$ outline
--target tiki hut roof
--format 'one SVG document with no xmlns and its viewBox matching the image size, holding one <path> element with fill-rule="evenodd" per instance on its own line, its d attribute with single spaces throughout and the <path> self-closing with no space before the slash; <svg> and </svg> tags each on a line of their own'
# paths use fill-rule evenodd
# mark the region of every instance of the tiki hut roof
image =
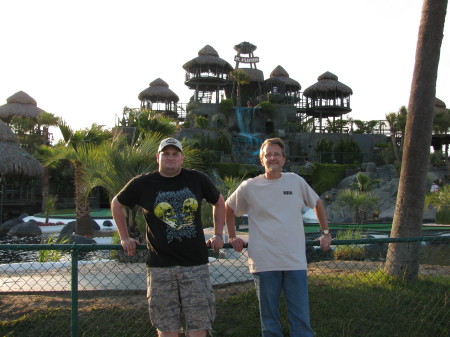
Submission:
<svg viewBox="0 0 450 337">
<path fill-rule="evenodd" d="M 446 114 L 450 113 L 450 110 L 446 108 L 446 104 L 441 100 L 437 98 L 435 98 L 435 105 L 434 114 Z"/>
<path fill-rule="evenodd" d="M 237 68 L 240 70 L 244 72 L 249 76 L 249 80 L 252 82 L 264 82 L 264 76 L 262 71 L 258 69 L 248 68 Z"/>
<path fill-rule="evenodd" d="M 296 81 L 290 78 L 288 73 L 282 66 L 278 65 L 271 73 L 269 79 L 265 80 L 265 83 L 271 85 L 269 84 L 274 84 L 280 82 L 284 84 L 285 86 L 289 86 L 294 91 L 298 91 L 301 89 L 301 85 Z"/>
<path fill-rule="evenodd" d="M 18 140 L 16 136 L 9 126 L 0 120 L 0 142 L 11 142 L 18 143 Z"/>
<path fill-rule="evenodd" d="M 17 139 L 15 135 L 9 127 L 5 123 L 0 120 L 0 174 L 11 174 L 9 173 L 23 174 L 29 176 L 40 176 L 43 172 L 43 168 L 41 164 L 38 160 L 22 149 L 20 147 Z"/>
<path fill-rule="evenodd" d="M 179 97 L 170 89 L 168 84 L 163 80 L 161 78 L 157 78 L 157 79 L 150 83 L 150 86 L 139 94 L 138 99 L 141 101 L 147 100 L 153 102 L 172 102 L 176 103 L 179 101 Z"/>
<path fill-rule="evenodd" d="M 332 93 L 334 92 L 345 97 L 353 94 L 352 89 L 346 85 L 338 81 L 338 77 L 330 72 L 327 71 L 318 77 L 318 82 L 312 85 L 306 89 L 303 93 L 304 96 L 309 97 L 314 97 L 324 95 L 328 93 Z"/>
<path fill-rule="evenodd" d="M 446 108 L 446 104 L 441 100 L 437 98 L 435 98 L 435 107 L 438 108 L 444 108 L 444 109 Z"/>
<path fill-rule="evenodd" d="M 45 111 L 37 107 L 37 103 L 33 98 L 23 91 L 20 91 L 7 98 L 7 104 L 0 106 L 0 119 L 4 121 L 8 122 L 15 116 L 20 116 L 34 119 L 41 113 Z"/>
<path fill-rule="evenodd" d="M 239 44 L 234 46 L 234 48 L 238 53 L 249 54 L 256 50 L 257 48 L 258 47 L 248 42 L 242 42 Z"/>
<path fill-rule="evenodd" d="M 231 65 L 226 61 L 219 57 L 219 55 L 215 49 L 209 45 L 204 46 L 198 53 L 198 57 L 194 58 L 183 65 L 183 69 L 187 71 L 193 70 L 193 69 L 207 65 L 216 66 L 211 69 L 214 73 L 216 67 L 222 68 L 224 72 L 228 72 L 233 69 Z"/>
</svg>

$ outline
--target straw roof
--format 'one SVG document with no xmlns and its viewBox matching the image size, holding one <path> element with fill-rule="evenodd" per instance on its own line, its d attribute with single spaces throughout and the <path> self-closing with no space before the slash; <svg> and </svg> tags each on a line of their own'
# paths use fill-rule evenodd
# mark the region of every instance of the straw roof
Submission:
<svg viewBox="0 0 450 337">
<path fill-rule="evenodd" d="M 40 176 L 43 172 L 43 168 L 41 164 L 38 160 L 22 149 L 20 147 L 17 139 L 15 135 L 9 127 L 5 123 L 0 120 L 0 174 L 12 174 L 10 173 L 22 174 L 30 176 Z"/>
<path fill-rule="evenodd" d="M 239 44 L 234 46 L 234 48 L 238 53 L 249 54 L 256 50 L 257 48 L 258 47 L 248 42 L 242 42 Z"/>
<path fill-rule="evenodd" d="M 291 87 L 290 89 L 294 91 L 298 91 L 301 89 L 301 85 L 296 81 L 295 80 L 290 78 L 288 73 L 282 66 L 278 65 L 271 73 L 269 79 L 265 80 L 265 84 L 269 84 L 273 83 L 274 84 L 280 82 L 287 86 Z"/>
<path fill-rule="evenodd" d="M 335 93 L 342 96 L 348 96 L 353 94 L 352 89 L 346 85 L 338 81 L 338 77 L 332 73 L 327 71 L 318 77 L 318 82 L 312 85 L 306 89 L 303 93 L 304 96 L 309 97 L 324 96 L 329 93 Z"/>
<path fill-rule="evenodd" d="M 441 100 L 437 98 L 435 98 L 435 105 L 436 109 L 446 109 L 446 104 Z"/>
<path fill-rule="evenodd" d="M 264 80 L 264 76 L 262 71 L 258 69 L 248 68 L 237 68 L 247 74 L 249 76 L 249 80 L 252 82 L 263 82 Z"/>
<path fill-rule="evenodd" d="M 193 70 L 199 67 L 203 67 L 203 66 L 207 65 L 216 66 L 209 70 L 214 72 L 216 67 L 222 68 L 223 72 L 228 72 L 233 69 L 231 65 L 226 61 L 219 57 L 219 55 L 215 49 L 209 45 L 204 46 L 198 53 L 198 57 L 194 58 L 183 65 L 183 69 L 187 71 Z"/>
<path fill-rule="evenodd" d="M 15 116 L 20 116 L 35 119 L 38 115 L 45 111 L 38 107 L 36 102 L 33 98 L 23 91 L 20 91 L 7 98 L 7 104 L 0 106 L 0 119 L 4 121 L 8 122 Z"/>
<path fill-rule="evenodd" d="M 147 100 L 153 102 L 172 102 L 176 103 L 179 101 L 179 97 L 170 89 L 168 84 L 163 80 L 161 78 L 157 78 L 157 79 L 150 83 L 150 86 L 139 94 L 138 99 L 141 101 Z"/>
<path fill-rule="evenodd" d="M 11 142 L 18 143 L 17 137 L 16 136 L 9 126 L 0 120 L 0 142 Z"/>
</svg>

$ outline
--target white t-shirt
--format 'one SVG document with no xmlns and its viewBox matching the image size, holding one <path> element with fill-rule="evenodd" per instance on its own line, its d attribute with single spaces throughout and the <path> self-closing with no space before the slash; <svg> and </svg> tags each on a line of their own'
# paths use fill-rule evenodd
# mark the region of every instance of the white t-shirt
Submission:
<svg viewBox="0 0 450 337">
<path fill-rule="evenodd" d="M 249 265 L 251 273 L 268 271 L 303 270 L 307 269 L 305 246 L 305 236 L 302 215 L 302 209 L 307 206 L 314 208 L 319 197 L 302 177 L 294 173 L 283 173 L 279 179 L 269 180 L 262 175 L 244 181 L 232 195 L 226 201 L 227 205 L 233 209 L 236 216 L 241 216 L 246 213 L 248 214 L 249 233 Z"/>
</svg>

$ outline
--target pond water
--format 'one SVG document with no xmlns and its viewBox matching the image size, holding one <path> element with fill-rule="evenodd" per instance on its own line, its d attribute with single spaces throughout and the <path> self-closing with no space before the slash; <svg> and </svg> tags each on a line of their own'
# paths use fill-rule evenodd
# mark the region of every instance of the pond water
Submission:
<svg viewBox="0 0 450 337">
<path fill-rule="evenodd" d="M 0 264 L 6 264 L 24 262 L 34 262 L 38 261 L 38 257 L 39 251 L 27 251 L 5 250 L 0 250 Z M 48 239 L 53 233 L 45 233 L 40 236 L 34 237 L 22 237 L 10 236 L 0 237 L 0 244 L 45 244 Z M 95 251 L 93 252 L 88 252 L 80 254 L 80 260 L 84 260 L 109 259 L 109 251 Z M 96 242 L 99 244 L 108 244 L 112 242 Z M 70 254 L 68 251 L 66 258 L 68 260 L 70 260 Z M 103 239 L 108 239 L 106 238 L 100 238 Z"/>
</svg>

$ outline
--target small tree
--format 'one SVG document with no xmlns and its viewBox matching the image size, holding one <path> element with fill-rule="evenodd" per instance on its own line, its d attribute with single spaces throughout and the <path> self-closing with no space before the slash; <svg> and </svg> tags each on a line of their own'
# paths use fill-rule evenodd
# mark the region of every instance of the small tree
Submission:
<svg viewBox="0 0 450 337">
<path fill-rule="evenodd" d="M 237 84 L 237 90 L 236 94 L 237 98 L 237 106 L 241 107 L 241 85 L 244 85 L 250 83 L 250 78 L 248 74 L 244 71 L 240 69 L 234 69 L 231 74 L 232 74 L 233 79 Z"/>
<path fill-rule="evenodd" d="M 368 176 L 362 172 L 358 172 L 356 176 L 356 182 L 352 182 L 351 184 L 352 188 L 356 189 L 361 192 L 366 192 L 371 190 L 375 184 L 380 183 L 382 179 L 372 179 Z"/>
<path fill-rule="evenodd" d="M 379 198 L 371 192 L 364 192 L 357 190 L 345 189 L 340 192 L 336 198 L 335 205 L 336 208 L 341 208 L 346 207 L 353 211 L 353 221 L 358 224 L 362 224 L 365 219 L 367 219 L 368 215 L 369 214 L 378 208 L 378 202 Z"/>
</svg>

